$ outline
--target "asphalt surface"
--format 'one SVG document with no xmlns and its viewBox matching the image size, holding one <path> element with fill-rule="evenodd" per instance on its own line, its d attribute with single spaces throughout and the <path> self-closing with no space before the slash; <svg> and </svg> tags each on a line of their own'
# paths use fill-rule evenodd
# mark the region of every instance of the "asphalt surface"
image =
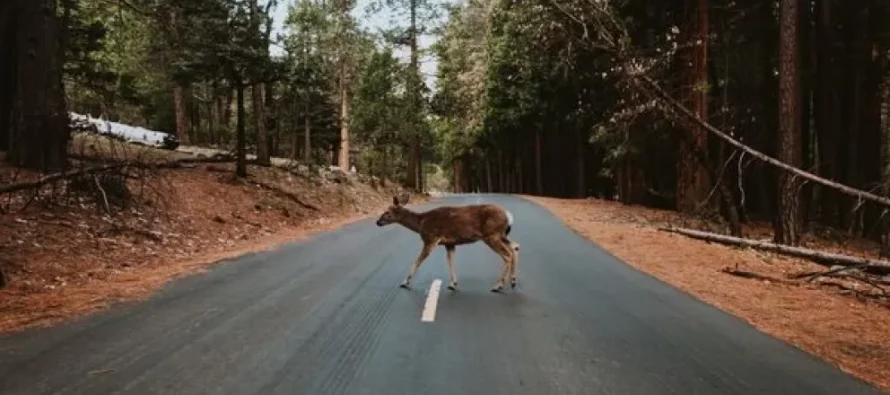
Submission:
<svg viewBox="0 0 890 395">
<path fill-rule="evenodd" d="M 443 287 L 449 281 L 444 248 L 437 249 L 420 269 L 409 291 L 398 287 L 421 247 L 418 236 L 397 225 L 378 229 L 372 218 L 295 244 L 217 264 L 212 271 L 174 282 L 148 301 L 119 305 L 105 312 L 50 329 L 35 330 L 0 338 L 0 394 L 643 394 L 878 394 L 877 390 L 784 343 L 760 333 L 747 324 L 627 266 L 568 229 L 544 209 L 520 198 L 501 196 L 455 196 L 434 204 L 500 203 L 515 216 L 512 238 L 521 244 L 517 290 L 495 295 L 488 290 L 498 275 L 500 259 L 482 243 L 458 248 L 455 257 L 460 290 L 454 294 Z M 433 322 L 420 321 L 429 286 L 436 278 L 444 282 Z"/>
</svg>

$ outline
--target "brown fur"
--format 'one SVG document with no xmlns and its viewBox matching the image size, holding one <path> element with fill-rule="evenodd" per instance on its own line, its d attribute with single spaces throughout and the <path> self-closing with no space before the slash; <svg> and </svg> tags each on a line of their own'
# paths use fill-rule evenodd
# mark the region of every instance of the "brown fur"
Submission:
<svg viewBox="0 0 890 395">
<path fill-rule="evenodd" d="M 502 290 L 508 273 L 511 277 L 511 284 L 515 289 L 516 283 L 515 270 L 518 258 L 519 245 L 513 242 L 507 237 L 510 231 L 510 224 L 507 212 L 499 206 L 488 204 L 483 204 L 464 206 L 448 206 L 436 208 L 425 212 L 415 212 L 403 206 L 409 200 L 403 196 L 401 200 L 394 197 L 393 204 L 377 221 L 377 226 L 384 226 L 393 223 L 397 223 L 419 234 L 423 242 L 423 247 L 410 272 L 401 286 L 407 288 L 416 271 L 436 246 L 441 245 L 446 248 L 451 281 L 448 289 L 456 290 L 457 280 L 453 264 L 453 256 L 456 246 L 474 243 L 481 240 L 505 260 L 499 279 L 491 290 L 497 292 Z"/>
</svg>

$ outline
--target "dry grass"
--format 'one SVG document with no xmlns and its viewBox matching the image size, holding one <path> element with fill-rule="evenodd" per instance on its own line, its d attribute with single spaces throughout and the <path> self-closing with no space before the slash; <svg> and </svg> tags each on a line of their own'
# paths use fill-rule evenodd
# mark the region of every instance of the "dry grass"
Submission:
<svg viewBox="0 0 890 395">
<path fill-rule="evenodd" d="M 622 205 L 616 202 L 588 200 L 567 200 L 527 197 L 552 211 L 573 229 L 608 250 L 626 263 L 679 288 L 713 305 L 748 321 L 758 329 L 791 343 L 834 364 L 843 370 L 890 391 L 890 312 L 887 299 L 861 297 L 859 293 L 820 283 L 802 283 L 786 281 L 789 274 L 825 269 L 807 261 L 699 241 L 658 231 L 656 227 L 668 224 L 690 226 L 691 222 L 680 217 L 676 213 Z M 872 254 L 876 246 L 865 241 L 845 244 L 809 239 L 808 246 L 859 255 Z M 728 267 L 758 274 L 780 281 L 742 278 L 721 272 Z M 747 235 L 764 236 L 766 231 L 762 223 L 746 228 Z"/>
<path fill-rule="evenodd" d="M 358 183 L 336 183 L 294 175 L 278 169 L 251 167 L 251 179 L 273 185 L 320 209 L 316 212 L 279 193 L 233 177 L 233 165 L 216 164 L 160 172 L 147 182 L 154 188 L 153 199 L 144 199 L 109 216 L 96 205 L 77 200 L 70 204 L 33 204 L 24 211 L 0 214 L 0 266 L 11 282 L 0 293 L 0 333 L 54 323 L 60 320 L 96 311 L 115 301 L 147 297 L 172 278 L 195 272 L 220 259 L 294 240 L 316 231 L 328 229 L 373 213 L 389 204 L 391 193 Z"/>
</svg>

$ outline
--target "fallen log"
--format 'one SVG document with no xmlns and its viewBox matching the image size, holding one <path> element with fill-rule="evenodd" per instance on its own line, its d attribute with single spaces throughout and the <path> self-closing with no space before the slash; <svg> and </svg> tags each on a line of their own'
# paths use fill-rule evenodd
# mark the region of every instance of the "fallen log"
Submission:
<svg viewBox="0 0 890 395">
<path fill-rule="evenodd" d="M 742 246 L 807 259 L 824 266 L 838 265 L 843 266 L 859 266 L 861 270 L 872 274 L 881 275 L 890 274 L 890 262 L 881 260 L 846 255 L 778 244 L 770 242 L 747 239 L 684 228 L 663 227 L 658 230 L 678 234 L 692 238 L 707 241 L 736 246 Z"/>
</svg>

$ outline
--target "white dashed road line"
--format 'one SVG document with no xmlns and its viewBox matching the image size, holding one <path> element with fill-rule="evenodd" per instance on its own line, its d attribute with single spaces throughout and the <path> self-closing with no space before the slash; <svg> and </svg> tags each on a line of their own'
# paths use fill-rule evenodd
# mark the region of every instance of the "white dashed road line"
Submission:
<svg viewBox="0 0 890 395">
<path fill-rule="evenodd" d="M 441 286 L 442 282 L 440 279 L 435 279 L 431 284 L 430 288 L 422 314 L 421 322 L 433 322 L 435 319 L 436 310 Z"/>
</svg>

